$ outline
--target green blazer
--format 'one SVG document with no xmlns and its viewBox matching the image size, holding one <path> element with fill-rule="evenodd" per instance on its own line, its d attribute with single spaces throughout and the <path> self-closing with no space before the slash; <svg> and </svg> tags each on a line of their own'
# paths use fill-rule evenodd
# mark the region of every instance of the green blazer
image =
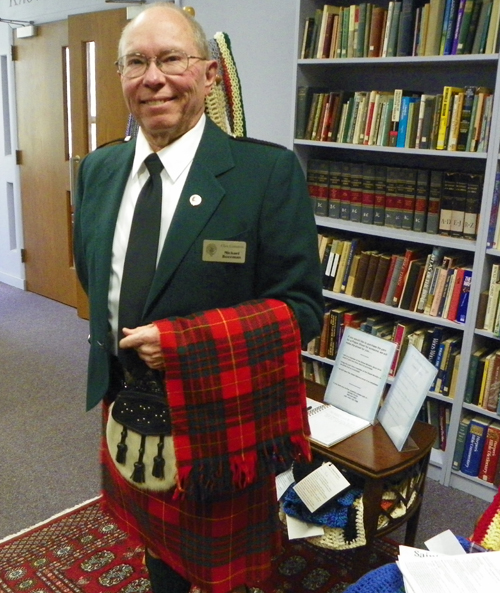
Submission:
<svg viewBox="0 0 500 593">
<path fill-rule="evenodd" d="M 294 153 L 284 148 L 252 140 L 230 138 L 208 119 L 166 239 L 143 315 L 144 323 L 173 316 L 181 316 L 218 307 L 229 307 L 256 298 L 275 298 L 288 303 L 298 319 L 304 344 L 321 332 L 323 305 L 316 227 L 303 173 Z M 110 350 L 108 312 L 107 304 L 114 230 L 120 204 L 134 156 L 135 144 L 133 140 L 127 143 L 103 148 L 88 155 L 80 166 L 76 199 L 74 245 L 77 274 L 89 298 L 90 314 L 90 344 L 87 401 L 89 409 L 100 401 L 108 389 Z M 245 263 L 222 263 L 203 260 L 203 240 L 241 241 L 246 244 Z M 200 196 L 200 200 L 189 200 L 192 195 Z"/>
</svg>

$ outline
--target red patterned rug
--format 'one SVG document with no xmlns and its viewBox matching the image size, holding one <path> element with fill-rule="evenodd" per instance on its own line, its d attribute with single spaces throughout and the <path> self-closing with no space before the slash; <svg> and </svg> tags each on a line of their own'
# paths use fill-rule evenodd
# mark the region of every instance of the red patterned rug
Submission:
<svg viewBox="0 0 500 593">
<path fill-rule="evenodd" d="M 101 510 L 99 500 L 96 499 L 0 543 L 0 592 L 5 593 L 150 593 L 148 576 L 143 564 L 143 550 L 140 544 L 132 540 L 119 529 L 113 521 Z M 295 541 L 287 544 L 283 553 L 276 561 L 275 575 L 259 590 L 254 588 L 254 593 L 305 593 L 340 593 L 354 580 L 352 575 L 356 560 L 356 552 L 333 552 L 312 546 L 306 542 Z M 374 546 L 365 572 L 394 560 L 397 555 L 397 546 L 389 541 L 379 540 Z"/>
</svg>

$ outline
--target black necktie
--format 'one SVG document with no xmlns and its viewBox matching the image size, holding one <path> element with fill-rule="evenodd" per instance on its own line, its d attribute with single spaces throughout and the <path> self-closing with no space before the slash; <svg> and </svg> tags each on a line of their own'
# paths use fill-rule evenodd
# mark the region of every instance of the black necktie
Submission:
<svg viewBox="0 0 500 593">
<path fill-rule="evenodd" d="M 120 293 L 119 308 L 119 339 L 123 338 L 122 327 L 134 328 L 141 324 L 143 311 L 155 272 L 156 266 L 161 218 L 162 186 L 161 173 L 163 166 L 157 154 L 153 153 L 146 158 L 144 162 L 150 175 L 139 195 L 134 212 L 125 259 Z"/>
</svg>

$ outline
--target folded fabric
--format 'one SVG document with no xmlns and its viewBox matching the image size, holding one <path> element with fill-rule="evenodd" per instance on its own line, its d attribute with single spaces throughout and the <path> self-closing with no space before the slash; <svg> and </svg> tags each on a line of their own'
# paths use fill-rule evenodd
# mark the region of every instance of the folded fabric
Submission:
<svg viewBox="0 0 500 593">
<path fill-rule="evenodd" d="M 294 459 L 310 459 L 310 452 L 305 390 L 300 361 L 301 345 L 299 328 L 291 310 L 285 303 L 272 299 L 260 299 L 232 307 L 207 311 L 186 317 L 162 320 L 155 323 L 159 329 L 165 362 L 165 385 L 172 418 L 172 433 L 177 463 L 177 494 L 187 496 L 194 500 L 209 500 L 213 497 L 219 498 L 254 482 L 257 476 L 270 475 L 279 464 L 290 465 Z"/>
</svg>

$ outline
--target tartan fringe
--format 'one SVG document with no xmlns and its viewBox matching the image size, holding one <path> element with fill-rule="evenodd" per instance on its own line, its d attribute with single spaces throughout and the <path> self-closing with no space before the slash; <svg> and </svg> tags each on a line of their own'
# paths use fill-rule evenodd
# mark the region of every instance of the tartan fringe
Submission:
<svg viewBox="0 0 500 593">
<path fill-rule="evenodd" d="M 261 446 L 255 451 L 230 456 L 229 461 L 225 459 L 197 459 L 191 465 L 178 468 L 177 487 L 173 496 L 174 500 L 183 499 L 194 501 L 209 502 L 232 497 L 234 492 L 245 488 L 265 476 L 274 475 L 291 466 L 294 460 L 311 460 L 311 453 L 309 443 L 305 437 L 285 436 L 275 440 L 271 446 Z"/>
</svg>

